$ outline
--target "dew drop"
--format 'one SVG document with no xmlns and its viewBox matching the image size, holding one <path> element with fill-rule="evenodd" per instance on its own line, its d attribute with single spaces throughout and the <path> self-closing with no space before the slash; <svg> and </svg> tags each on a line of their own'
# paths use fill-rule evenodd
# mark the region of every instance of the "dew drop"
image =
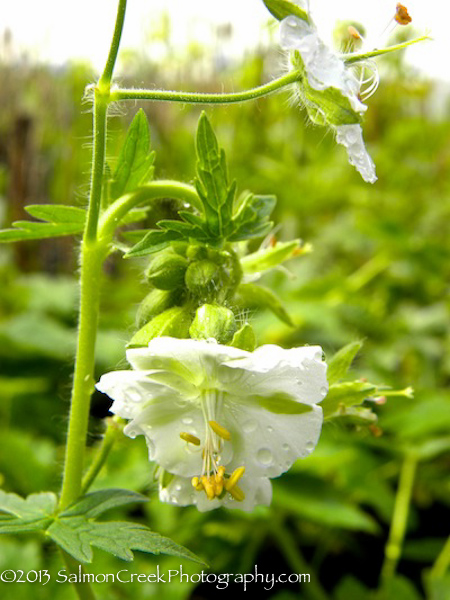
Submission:
<svg viewBox="0 0 450 600">
<path fill-rule="evenodd" d="M 251 433 L 255 431 L 257 427 L 257 422 L 254 420 L 247 420 L 242 426 L 244 433 Z"/>
<path fill-rule="evenodd" d="M 257 458 L 260 463 L 265 466 L 269 466 L 273 461 L 273 455 L 270 449 L 266 448 L 261 448 L 257 453 Z"/>
<path fill-rule="evenodd" d="M 285 443 L 285 444 L 282 445 L 282 449 L 286 452 L 290 451 L 290 449 L 291 449 L 289 445 Z"/>
<path fill-rule="evenodd" d="M 190 417 L 185 417 L 181 419 L 181 422 L 186 425 L 189 425 L 193 423 L 193 419 Z"/>
<path fill-rule="evenodd" d="M 181 484 L 177 484 L 175 487 L 176 492 L 177 491 L 181 491 L 182 487 Z"/>
<path fill-rule="evenodd" d="M 324 396 L 326 396 L 328 392 L 328 388 L 327 387 L 323 387 L 320 389 L 320 393 Z"/>
<path fill-rule="evenodd" d="M 273 427 L 269 425 L 268 427 L 267 425 L 267 431 L 270 433 L 274 432 L 273 431 Z"/>
<path fill-rule="evenodd" d="M 315 445 L 313 441 L 308 441 L 305 446 L 307 451 L 310 452 L 315 448 Z"/>
</svg>

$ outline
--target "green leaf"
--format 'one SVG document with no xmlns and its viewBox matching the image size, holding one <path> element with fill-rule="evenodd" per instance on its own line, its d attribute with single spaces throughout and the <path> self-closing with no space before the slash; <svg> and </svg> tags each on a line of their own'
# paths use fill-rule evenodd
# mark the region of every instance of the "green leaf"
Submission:
<svg viewBox="0 0 450 600">
<path fill-rule="evenodd" d="M 110 186 L 110 195 L 113 200 L 127 193 L 132 191 L 141 184 L 146 183 L 153 178 L 153 165 L 155 156 L 155 152 L 149 152 L 150 144 L 150 131 L 145 113 L 141 108 L 134 118 L 128 130 L 127 135 L 119 156 L 117 165 Z"/>
<path fill-rule="evenodd" d="M 177 232 L 165 230 L 150 230 L 141 240 L 126 253 L 124 257 L 126 258 L 143 256 L 155 253 L 168 247 L 172 241 L 183 239 L 181 234 Z"/>
<path fill-rule="evenodd" d="M 37 531 L 44 529 L 50 523 L 57 504 L 57 498 L 53 493 L 47 492 L 30 495 L 25 499 L 15 494 L 5 492 L 0 490 L 0 511 L 8 515 L 0 518 L 0 533 L 23 533 Z"/>
<path fill-rule="evenodd" d="M 344 347 L 334 354 L 334 356 L 328 361 L 327 377 L 329 384 L 334 384 L 344 377 L 347 373 L 356 355 L 362 347 L 362 342 L 352 342 Z"/>
<path fill-rule="evenodd" d="M 289 16 L 293 15 L 299 18 L 308 22 L 309 18 L 307 12 L 294 3 L 287 0 L 263 0 L 266 7 L 273 16 L 280 21 Z"/>
<path fill-rule="evenodd" d="M 359 405 L 367 398 L 376 394 L 377 387 L 369 383 L 358 381 L 349 382 L 331 385 L 327 395 L 321 404 L 325 419 L 336 414 L 346 414 L 349 408 L 355 406 Z"/>
<path fill-rule="evenodd" d="M 293 241 L 282 243 L 278 243 L 272 247 L 261 249 L 254 253 L 247 255 L 241 259 L 241 264 L 245 273 L 256 273 L 270 269 L 275 267 L 292 257 L 297 249 L 300 248 L 301 240 L 293 240 Z"/>
<path fill-rule="evenodd" d="M 272 291 L 262 286 L 250 283 L 246 284 L 241 284 L 238 288 L 236 293 L 235 300 L 238 304 L 247 307 L 269 308 L 280 320 L 290 326 L 294 326 L 294 324 L 280 300 Z"/>
<path fill-rule="evenodd" d="M 267 235 L 273 227 L 273 223 L 268 220 L 276 204 L 276 198 L 273 196 L 257 196 L 252 194 L 248 194 L 233 217 L 232 223 L 233 227 L 232 233 L 227 237 L 231 241 L 240 241 Z"/>
<path fill-rule="evenodd" d="M 38 222 L 22 220 L 14 222 L 11 229 L 0 230 L 0 242 L 11 242 L 27 240 L 43 239 L 75 234 L 83 232 L 86 218 L 86 211 L 82 209 L 75 207 L 60 205 L 30 205 L 25 208 L 30 215 L 48 222 Z"/>
<path fill-rule="evenodd" d="M 147 497 L 132 491 L 124 489 L 103 489 L 103 490 L 90 493 L 84 496 L 71 505 L 61 513 L 61 516 L 78 516 L 83 515 L 89 519 L 96 518 L 104 512 L 113 508 L 131 503 L 140 502 L 149 502 Z"/>
<path fill-rule="evenodd" d="M 275 414 L 302 414 L 313 410 L 312 406 L 298 402 L 285 393 L 279 392 L 280 393 L 275 393 L 270 396 L 253 395 L 248 397 L 248 401 L 256 403 L 259 406 Z"/>
<path fill-rule="evenodd" d="M 188 559 L 200 563 L 204 562 L 188 550 L 170 539 L 153 532 L 143 525 L 120 521 L 100 522 L 90 521 L 82 516 L 70 516 L 66 517 L 61 515 L 47 530 L 47 535 L 64 550 L 81 563 L 88 563 L 92 561 L 93 555 L 92 546 L 99 548 L 125 561 L 133 560 L 133 549 L 154 554 L 166 554 Z"/>
</svg>

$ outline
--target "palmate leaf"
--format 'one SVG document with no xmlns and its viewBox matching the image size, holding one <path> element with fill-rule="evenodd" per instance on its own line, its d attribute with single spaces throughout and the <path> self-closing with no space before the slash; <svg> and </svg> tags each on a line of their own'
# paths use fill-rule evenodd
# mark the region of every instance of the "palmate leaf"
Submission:
<svg viewBox="0 0 450 600">
<path fill-rule="evenodd" d="M 99 522 L 93 520 L 108 510 L 131 503 L 148 501 L 147 497 L 128 490 L 110 489 L 91 493 L 84 496 L 71 505 L 61 513 L 57 513 L 57 497 L 52 493 L 32 494 L 25 499 L 13 494 L 0 491 L 0 511 L 6 515 L 0 517 L 0 533 L 14 534 L 19 533 L 42 532 L 78 561 L 84 563 L 92 561 L 93 555 L 92 546 L 99 548 L 129 562 L 133 557 L 133 549 L 156 554 L 164 553 L 202 563 L 202 561 L 187 549 L 139 524 L 121 521 Z"/>
<path fill-rule="evenodd" d="M 86 218 L 86 211 L 80 208 L 62 205 L 30 205 L 24 208 L 30 215 L 43 220 L 43 222 L 21 220 L 13 223 L 11 229 L 0 230 L 0 242 L 13 242 L 25 240 L 33 240 L 50 238 L 76 234 L 83 232 Z"/>
<path fill-rule="evenodd" d="M 113 200 L 129 192 L 131 192 L 140 185 L 147 182 L 153 178 L 153 165 L 155 157 L 155 152 L 149 152 L 150 144 L 150 133 L 147 118 L 142 109 L 137 112 L 129 128 L 119 156 L 117 165 L 112 178 L 109 188 L 110 200 Z"/>
</svg>

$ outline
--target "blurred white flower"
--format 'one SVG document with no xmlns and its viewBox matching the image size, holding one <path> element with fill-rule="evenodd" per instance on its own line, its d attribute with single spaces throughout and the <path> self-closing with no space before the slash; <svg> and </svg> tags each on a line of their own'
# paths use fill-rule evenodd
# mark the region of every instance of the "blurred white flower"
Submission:
<svg viewBox="0 0 450 600">
<path fill-rule="evenodd" d="M 362 61 L 357 67 L 348 65 L 325 45 L 318 35 L 314 24 L 292 15 L 282 20 L 280 26 L 280 44 L 284 49 L 297 51 L 301 61 L 301 67 L 304 71 L 307 84 L 299 82 L 300 97 L 305 103 L 310 115 L 316 114 L 314 120 L 333 127 L 336 133 L 337 141 L 346 147 L 350 163 L 359 171 L 364 180 L 372 183 L 376 182 L 375 166 L 365 148 L 359 123 L 360 117 L 368 107 L 361 102 L 362 97 L 366 98 L 376 90 L 378 83 L 378 75 L 376 67 L 372 61 Z M 359 68 L 362 74 L 358 77 L 354 68 Z M 371 74 L 364 80 L 364 74 L 367 70 Z"/>
<path fill-rule="evenodd" d="M 208 341 L 159 337 L 150 341 L 148 347 L 129 349 L 126 356 L 134 370 L 111 372 L 102 376 L 96 388 L 113 398 L 112 412 L 130 421 L 123 432 L 130 437 L 145 435 L 150 459 L 160 466 L 160 500 L 183 506 L 193 504 L 201 511 L 224 506 L 251 511 L 256 504 L 271 504 L 271 484 L 269 480 L 288 470 L 297 458 L 307 456 L 314 448 L 319 438 L 323 418 L 321 408 L 317 405 L 327 394 L 326 366 L 319 346 L 286 349 L 269 344 L 250 352 Z"/>
</svg>

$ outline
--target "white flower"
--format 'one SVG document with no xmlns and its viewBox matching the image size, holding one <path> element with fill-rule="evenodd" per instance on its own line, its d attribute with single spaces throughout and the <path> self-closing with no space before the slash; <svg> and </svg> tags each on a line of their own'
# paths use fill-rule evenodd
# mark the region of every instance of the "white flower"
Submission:
<svg viewBox="0 0 450 600">
<path fill-rule="evenodd" d="M 313 24 L 292 15 L 285 18 L 280 25 L 280 44 L 284 49 L 295 50 L 299 53 L 310 90 L 300 94 L 305 102 L 309 111 L 317 111 L 323 124 L 331 125 L 336 131 L 337 141 L 346 147 L 350 163 L 359 171 L 364 180 L 372 183 L 376 182 L 375 166 L 365 148 L 362 136 L 362 130 L 358 122 L 368 107 L 361 102 L 361 94 L 367 97 L 376 90 L 378 82 L 377 70 L 370 61 L 364 61 L 362 68 L 371 70 L 372 75 L 365 80 L 357 77 L 353 67 L 348 67 L 343 60 L 328 48 L 319 37 Z M 333 90 L 339 91 L 339 98 L 321 98 L 320 92 L 331 92 Z M 341 104 L 340 99 L 348 102 L 348 110 Z M 363 93 L 362 88 L 363 84 L 368 85 Z"/>
<path fill-rule="evenodd" d="M 256 504 L 270 504 L 271 486 L 269 478 L 276 477 L 288 470 L 297 458 L 307 456 L 314 448 L 319 438 L 323 418 L 321 409 L 317 404 L 327 395 L 326 365 L 322 359 L 322 349 L 317 346 L 286 350 L 274 345 L 267 345 L 250 352 L 208 341 L 159 337 L 150 341 L 148 347 L 129 349 L 126 356 L 134 370 L 112 372 L 102 376 L 96 388 L 113 398 L 112 412 L 130 421 L 123 432 L 133 438 L 138 435 L 145 435 L 150 459 L 161 467 L 160 500 L 180 505 L 196 504 L 199 510 L 208 510 L 222 505 L 251 511 Z"/>
</svg>

